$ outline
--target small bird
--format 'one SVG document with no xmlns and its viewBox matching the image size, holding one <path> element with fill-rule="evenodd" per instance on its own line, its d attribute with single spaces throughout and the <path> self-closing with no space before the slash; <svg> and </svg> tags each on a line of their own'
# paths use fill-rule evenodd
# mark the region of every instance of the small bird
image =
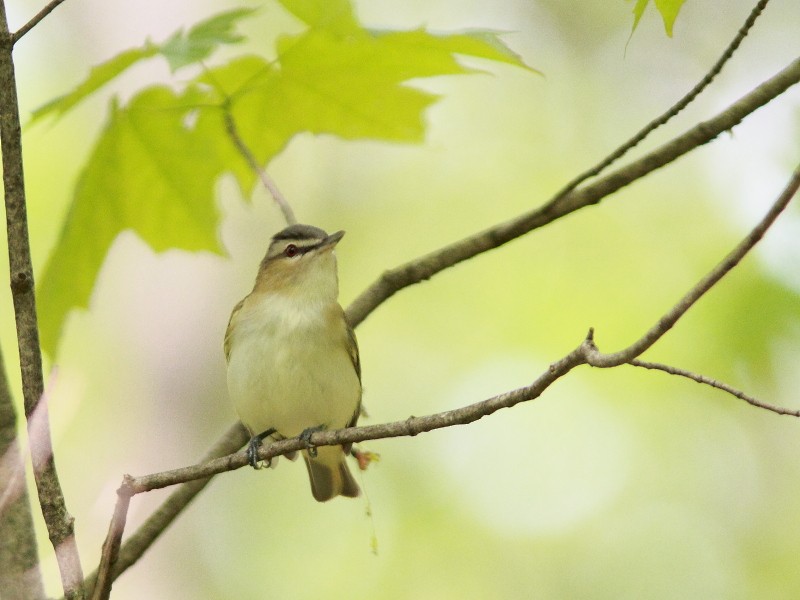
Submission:
<svg viewBox="0 0 800 600">
<path fill-rule="evenodd" d="M 250 464 L 257 469 L 257 452 L 263 438 L 281 439 L 299 436 L 307 442 L 313 432 L 355 425 L 360 414 L 362 389 L 359 353 L 356 338 L 338 301 L 338 275 L 334 248 L 344 235 L 344 230 L 329 235 L 322 229 L 307 225 L 293 224 L 274 235 L 265 257 L 261 262 L 252 292 L 234 307 L 224 339 L 229 394 L 241 421 L 252 435 L 248 449 Z M 322 503 L 337 496 L 356 497 L 361 492 L 345 461 L 346 449 L 336 445 L 302 450 L 309 475 L 313 497 Z"/>
</svg>

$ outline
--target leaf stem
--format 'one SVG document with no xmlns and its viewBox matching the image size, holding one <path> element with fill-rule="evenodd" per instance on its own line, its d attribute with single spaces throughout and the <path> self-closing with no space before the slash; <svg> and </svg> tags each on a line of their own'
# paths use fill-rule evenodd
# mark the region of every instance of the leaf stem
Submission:
<svg viewBox="0 0 800 600">
<path fill-rule="evenodd" d="M 270 194 L 282 212 L 287 225 L 291 225 L 298 222 L 289 203 L 282 194 L 273 180 L 261 166 L 241 137 L 232 115 L 227 107 L 223 107 L 223 111 L 226 130 L 232 141 L 239 152 Z"/>
</svg>

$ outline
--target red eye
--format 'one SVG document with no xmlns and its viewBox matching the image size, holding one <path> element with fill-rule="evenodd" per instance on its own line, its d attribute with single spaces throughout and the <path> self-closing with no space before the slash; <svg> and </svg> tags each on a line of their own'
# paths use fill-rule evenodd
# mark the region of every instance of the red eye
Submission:
<svg viewBox="0 0 800 600">
<path fill-rule="evenodd" d="M 284 250 L 284 255 L 291 258 L 292 257 L 296 256 L 298 252 L 298 248 L 293 244 L 288 244 Z"/>
</svg>

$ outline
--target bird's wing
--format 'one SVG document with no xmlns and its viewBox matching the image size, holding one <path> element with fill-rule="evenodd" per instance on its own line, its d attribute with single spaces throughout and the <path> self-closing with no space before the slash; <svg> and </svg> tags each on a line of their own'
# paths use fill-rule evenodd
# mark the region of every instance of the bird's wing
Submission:
<svg viewBox="0 0 800 600">
<path fill-rule="evenodd" d="M 347 321 L 345 320 L 348 339 L 348 351 L 353 365 L 360 382 L 361 380 L 361 371 L 360 358 L 357 340 L 353 329 Z"/>
<path fill-rule="evenodd" d="M 224 352 L 227 363 L 229 361 L 232 341 L 232 325 L 235 319 L 242 307 L 245 299 L 243 299 L 233 308 L 226 331 L 224 341 Z"/>
<path fill-rule="evenodd" d="M 345 316 L 345 320 L 347 336 L 347 347 L 350 358 L 360 383 L 361 381 L 361 372 L 360 357 L 357 340 L 353 329 Z M 350 421 L 347 426 L 351 427 L 355 426 L 361 414 L 362 409 L 361 404 L 361 398 L 359 398 L 359 402 Z"/>
</svg>

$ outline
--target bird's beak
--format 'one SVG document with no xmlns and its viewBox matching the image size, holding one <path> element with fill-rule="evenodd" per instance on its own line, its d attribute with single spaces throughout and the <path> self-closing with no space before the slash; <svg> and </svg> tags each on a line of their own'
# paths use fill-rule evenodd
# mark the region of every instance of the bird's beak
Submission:
<svg viewBox="0 0 800 600">
<path fill-rule="evenodd" d="M 320 245 L 320 250 L 332 249 L 337 243 L 341 240 L 345 233 L 345 231 L 339 231 L 329 235 L 324 239 Z"/>
</svg>

